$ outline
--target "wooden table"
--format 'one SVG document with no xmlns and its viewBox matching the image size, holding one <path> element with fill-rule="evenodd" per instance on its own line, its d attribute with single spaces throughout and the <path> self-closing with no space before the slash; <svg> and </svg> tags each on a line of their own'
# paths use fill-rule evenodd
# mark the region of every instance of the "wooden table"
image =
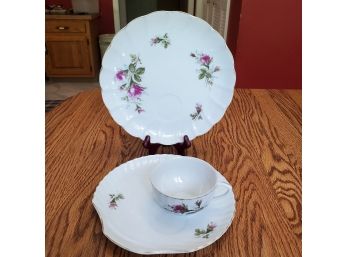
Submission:
<svg viewBox="0 0 348 257">
<path fill-rule="evenodd" d="M 214 256 L 218 257 L 257 256 L 302 256 L 302 227 L 301 214 L 302 210 L 301 165 L 301 90 L 260 90 L 236 89 L 233 100 L 224 117 L 209 133 L 195 139 L 192 147 L 188 150 L 188 154 L 208 161 L 222 173 L 233 186 L 236 199 L 236 214 L 229 230 L 214 244 L 197 252 L 180 256 Z M 107 173 L 115 167 L 127 161 L 148 154 L 142 146 L 142 141 L 129 135 L 113 121 L 102 101 L 100 91 L 96 89 L 82 93 L 68 100 L 46 115 L 46 256 L 140 256 L 117 247 L 103 235 L 100 220 L 90 201 L 97 185 Z M 172 153 L 172 149 L 162 148 L 159 153 Z"/>
</svg>

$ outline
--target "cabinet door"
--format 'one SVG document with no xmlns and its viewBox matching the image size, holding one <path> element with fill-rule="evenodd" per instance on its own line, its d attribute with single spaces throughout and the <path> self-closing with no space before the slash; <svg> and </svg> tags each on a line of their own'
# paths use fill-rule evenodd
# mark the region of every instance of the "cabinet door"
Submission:
<svg viewBox="0 0 348 257">
<path fill-rule="evenodd" d="M 88 76 L 92 74 L 90 59 L 89 54 L 89 41 L 85 36 L 81 35 L 73 35 L 62 34 L 58 35 L 46 35 L 46 71 L 48 76 Z"/>
</svg>

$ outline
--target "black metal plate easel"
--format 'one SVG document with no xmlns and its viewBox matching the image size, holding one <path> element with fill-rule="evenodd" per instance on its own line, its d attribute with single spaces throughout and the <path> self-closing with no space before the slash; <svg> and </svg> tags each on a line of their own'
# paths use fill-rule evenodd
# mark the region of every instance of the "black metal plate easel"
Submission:
<svg viewBox="0 0 348 257">
<path fill-rule="evenodd" d="M 178 154 L 181 155 L 185 156 L 186 154 L 186 149 L 190 147 L 191 145 L 192 144 L 187 135 L 185 135 L 182 143 L 178 143 L 173 145 L 175 148 Z M 143 144 L 144 148 L 148 149 L 149 153 L 149 155 L 153 155 L 156 154 L 157 151 L 160 146 L 167 146 L 157 143 L 153 144 L 150 142 L 151 140 L 150 136 L 148 134 L 143 141 Z"/>
</svg>

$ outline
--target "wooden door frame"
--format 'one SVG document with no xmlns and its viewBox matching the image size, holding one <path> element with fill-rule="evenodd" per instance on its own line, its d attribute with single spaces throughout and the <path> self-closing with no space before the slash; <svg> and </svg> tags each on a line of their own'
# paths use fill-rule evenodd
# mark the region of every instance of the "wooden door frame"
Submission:
<svg viewBox="0 0 348 257">
<path fill-rule="evenodd" d="M 119 1 L 117 0 L 112 0 L 113 11 L 113 15 L 114 25 L 115 34 L 119 31 L 121 26 L 120 23 L 121 23 L 120 16 L 120 10 Z"/>
</svg>

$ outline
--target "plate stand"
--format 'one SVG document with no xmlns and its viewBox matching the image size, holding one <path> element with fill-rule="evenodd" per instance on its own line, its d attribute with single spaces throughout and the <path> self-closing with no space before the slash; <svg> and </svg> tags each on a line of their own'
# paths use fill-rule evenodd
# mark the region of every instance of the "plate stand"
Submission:
<svg viewBox="0 0 348 257">
<path fill-rule="evenodd" d="M 160 146 L 167 146 L 158 143 L 152 144 L 150 141 L 150 137 L 148 134 L 143 141 L 143 147 L 149 150 L 149 155 L 153 155 L 156 154 L 157 151 Z M 177 151 L 178 154 L 184 156 L 186 155 L 186 149 L 190 147 L 191 146 L 191 142 L 186 134 L 184 137 L 184 141 L 181 143 L 177 143 L 173 145 Z"/>
</svg>

